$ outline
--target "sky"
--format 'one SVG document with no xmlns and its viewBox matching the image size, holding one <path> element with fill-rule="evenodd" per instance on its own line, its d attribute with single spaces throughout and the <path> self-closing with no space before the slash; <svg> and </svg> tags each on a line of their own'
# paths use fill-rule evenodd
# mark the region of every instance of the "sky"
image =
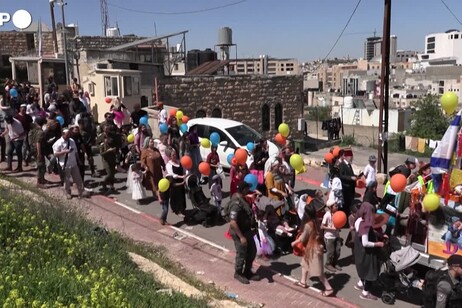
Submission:
<svg viewBox="0 0 462 308">
<path fill-rule="evenodd" d="M 302 62 L 324 58 L 333 45 L 359 0 L 172 0 L 108 0 L 109 22 L 113 27 L 117 21 L 122 34 L 135 34 L 141 36 L 149 36 L 162 35 L 187 30 L 186 41 L 187 49 L 197 49 L 214 48 L 218 38 L 218 29 L 227 26 L 233 30 L 233 43 L 237 44 L 238 57 L 257 57 L 263 54 L 277 58 L 295 58 Z M 424 51 L 424 36 L 431 33 L 443 32 L 449 29 L 462 29 L 462 25 L 451 14 L 444 5 L 444 1 L 457 17 L 462 21 L 462 4 L 459 0 L 392 0 L 392 14 L 391 33 L 398 36 L 398 49 Z M 381 37 L 383 20 L 383 0 L 362 0 L 346 31 L 329 57 L 362 57 L 364 40 L 375 32 Z M 102 31 L 99 0 L 68 0 L 65 9 L 66 24 L 73 23 L 79 26 L 80 35 L 100 35 Z M 2 2 L 1 11 L 12 14 L 19 9 L 24 9 L 30 12 L 34 21 L 41 20 L 51 26 L 49 0 L 15 0 Z M 61 21 L 61 13 L 59 7 L 55 10 L 57 22 Z M 4 25 L 0 30 L 11 30 L 15 28 L 9 23 Z M 207 10 L 227 5 L 231 6 L 212 10 Z M 235 49 L 231 49 L 231 57 L 235 56 Z M 183 13 L 192 11 L 203 11 L 196 13 Z M 180 42 L 173 39 L 170 43 Z"/>
</svg>

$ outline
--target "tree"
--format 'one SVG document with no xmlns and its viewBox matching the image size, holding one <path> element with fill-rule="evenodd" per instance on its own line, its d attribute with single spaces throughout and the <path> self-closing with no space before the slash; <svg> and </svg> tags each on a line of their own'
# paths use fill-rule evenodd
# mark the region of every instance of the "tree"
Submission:
<svg viewBox="0 0 462 308">
<path fill-rule="evenodd" d="M 332 118 L 331 116 L 332 108 L 329 106 L 324 107 L 320 106 L 315 106 L 317 107 L 309 107 L 305 110 L 307 110 L 307 120 L 314 121 L 323 121 L 328 120 Z"/>
<path fill-rule="evenodd" d="M 438 98 L 432 95 L 428 95 L 412 105 L 417 109 L 411 116 L 411 125 L 409 133 L 413 136 L 423 138 L 435 140 L 440 140 L 447 129 L 450 122 L 449 117 L 444 114 L 438 103 Z"/>
</svg>

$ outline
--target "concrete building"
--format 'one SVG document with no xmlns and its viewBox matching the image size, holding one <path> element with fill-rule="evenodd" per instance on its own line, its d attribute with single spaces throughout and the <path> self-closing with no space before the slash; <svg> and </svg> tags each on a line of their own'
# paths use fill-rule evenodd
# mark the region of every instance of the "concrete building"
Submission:
<svg viewBox="0 0 462 308">
<path fill-rule="evenodd" d="M 368 37 L 364 43 L 364 58 L 369 61 L 370 60 L 375 57 L 381 56 L 382 48 L 382 37 L 378 37 L 374 36 L 375 37 Z M 396 57 L 398 44 L 396 35 L 391 35 L 390 38 L 390 58 L 392 58 Z"/>
<path fill-rule="evenodd" d="M 273 75 L 277 76 L 288 75 L 300 75 L 300 68 L 298 60 L 294 59 L 281 59 L 271 58 L 266 55 L 263 55 L 258 58 L 237 59 L 235 60 L 230 59 L 229 66 L 229 70 L 233 73 L 239 75 L 255 74 L 258 75 Z"/>
<path fill-rule="evenodd" d="M 421 59 L 430 61 L 433 60 L 439 60 L 444 62 L 441 64 L 462 64 L 462 32 L 458 30 L 452 29 L 442 33 L 436 33 L 425 36 L 425 51 L 423 55 L 421 55 Z"/>
</svg>

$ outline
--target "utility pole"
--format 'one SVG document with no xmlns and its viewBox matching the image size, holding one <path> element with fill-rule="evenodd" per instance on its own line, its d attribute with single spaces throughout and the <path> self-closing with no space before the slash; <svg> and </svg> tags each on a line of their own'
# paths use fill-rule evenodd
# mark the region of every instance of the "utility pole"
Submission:
<svg viewBox="0 0 462 308">
<path fill-rule="evenodd" d="M 58 48 L 58 44 L 56 28 L 56 24 L 54 10 L 54 0 L 49 0 L 51 17 L 52 29 L 53 41 L 54 47 L 54 51 L 55 55 L 57 55 L 59 51 Z"/>
<path fill-rule="evenodd" d="M 382 49 L 381 77 L 380 94 L 379 132 L 378 149 L 378 159 L 377 166 L 378 172 L 382 172 L 382 161 L 383 163 L 383 172 L 388 173 L 388 135 L 389 113 L 389 85 L 390 63 L 390 39 L 391 17 L 391 0 L 384 0 L 384 19 L 383 26 Z"/>
<path fill-rule="evenodd" d="M 59 0 L 59 4 L 61 5 L 62 25 L 63 46 L 64 59 L 65 63 L 66 83 L 68 85 L 70 85 L 69 74 L 69 61 L 68 57 L 67 40 L 67 33 L 65 19 L 65 13 L 64 6 L 66 5 L 65 0 Z"/>
</svg>

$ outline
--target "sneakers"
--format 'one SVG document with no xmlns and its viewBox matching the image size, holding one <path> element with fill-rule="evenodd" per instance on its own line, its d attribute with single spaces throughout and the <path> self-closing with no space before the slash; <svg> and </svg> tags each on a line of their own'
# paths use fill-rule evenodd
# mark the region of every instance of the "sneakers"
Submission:
<svg viewBox="0 0 462 308">
<path fill-rule="evenodd" d="M 359 297 L 364 300 L 375 301 L 379 300 L 378 299 L 378 298 L 370 293 L 369 293 L 366 295 L 365 296 L 362 292 Z"/>
<path fill-rule="evenodd" d="M 240 275 L 236 273 L 235 275 L 234 273 L 234 278 L 243 284 L 249 284 L 249 280 L 245 277 L 242 275 Z"/>
<path fill-rule="evenodd" d="M 354 289 L 359 290 L 357 291 L 362 291 L 363 290 L 363 286 L 362 286 L 357 283 L 357 284 L 354 285 Z"/>
<path fill-rule="evenodd" d="M 326 263 L 325 267 L 327 270 L 333 273 L 335 273 L 337 271 L 336 268 L 335 268 L 331 265 L 329 264 L 328 266 Z"/>
</svg>

